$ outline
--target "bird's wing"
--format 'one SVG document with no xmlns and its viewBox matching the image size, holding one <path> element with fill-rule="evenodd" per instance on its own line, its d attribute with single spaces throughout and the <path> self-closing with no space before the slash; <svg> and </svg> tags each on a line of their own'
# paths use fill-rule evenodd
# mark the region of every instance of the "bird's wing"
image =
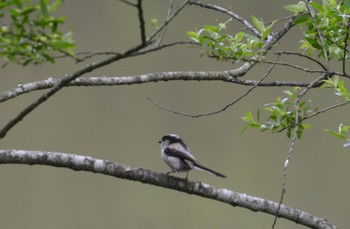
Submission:
<svg viewBox="0 0 350 229">
<path fill-rule="evenodd" d="M 185 148 L 180 144 L 175 143 L 170 145 L 164 150 L 164 153 L 169 156 L 176 157 L 183 160 L 188 160 L 194 162 L 196 162 L 196 160 L 194 156 L 188 151 L 189 150 Z"/>
</svg>

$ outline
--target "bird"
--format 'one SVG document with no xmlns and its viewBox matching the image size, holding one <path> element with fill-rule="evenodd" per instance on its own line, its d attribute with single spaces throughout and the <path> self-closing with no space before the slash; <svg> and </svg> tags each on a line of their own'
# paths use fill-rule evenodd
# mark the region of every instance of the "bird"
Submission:
<svg viewBox="0 0 350 229">
<path fill-rule="evenodd" d="M 171 171 L 166 173 L 168 175 L 175 172 L 187 172 L 186 177 L 186 182 L 188 177 L 188 172 L 193 169 L 195 169 L 208 172 L 215 175 L 220 177 L 225 178 L 226 176 L 220 173 L 206 167 L 200 164 L 190 151 L 188 147 L 180 137 L 176 134 L 167 134 L 162 137 L 160 141 L 159 141 L 161 149 L 161 156 L 163 160 L 171 169 Z"/>
</svg>

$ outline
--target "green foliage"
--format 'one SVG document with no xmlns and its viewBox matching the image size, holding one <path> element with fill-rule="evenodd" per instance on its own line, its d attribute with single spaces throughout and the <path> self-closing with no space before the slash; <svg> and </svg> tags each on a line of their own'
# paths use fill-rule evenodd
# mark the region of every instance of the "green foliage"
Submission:
<svg viewBox="0 0 350 229">
<path fill-rule="evenodd" d="M 339 138 L 344 139 L 348 139 L 348 140 L 350 139 L 349 136 L 349 132 L 350 126 L 345 126 L 342 124 L 340 124 L 337 133 L 336 131 L 332 131 L 327 129 L 324 129 L 329 133 Z"/>
<path fill-rule="evenodd" d="M 290 138 L 293 130 L 297 124 L 298 128 L 297 133 L 298 138 L 301 138 L 304 130 L 312 127 L 311 125 L 303 123 L 304 118 L 308 117 L 311 113 L 316 112 L 316 108 L 313 112 L 310 108 L 310 105 L 305 101 L 297 103 L 297 113 L 294 108 L 294 103 L 297 98 L 297 92 L 300 88 L 296 87 L 291 91 L 287 90 L 283 92 L 288 96 L 284 98 L 277 98 L 276 102 L 268 104 L 266 104 L 264 110 L 270 114 L 265 123 L 260 123 L 260 113 L 258 110 L 255 120 L 251 112 L 246 112 L 246 113 L 242 120 L 246 122 L 246 126 L 242 129 L 242 133 L 244 133 L 248 127 L 260 129 L 262 132 L 268 130 L 274 133 L 287 129 L 287 136 Z M 296 119 L 296 112 L 298 116 L 298 124 L 295 123 Z"/>
<path fill-rule="evenodd" d="M 260 21 L 253 16 L 253 21 L 258 30 L 262 33 L 261 39 L 250 34 L 244 32 L 240 32 L 234 35 L 226 34 L 221 33 L 226 27 L 227 23 L 231 22 L 231 19 L 224 23 L 220 23 L 216 26 L 210 25 L 206 25 L 201 29 L 197 32 L 192 31 L 188 31 L 187 34 L 189 38 L 198 43 L 208 50 L 202 52 L 202 56 L 204 54 L 211 57 L 214 57 L 218 60 L 223 61 L 227 61 L 229 60 L 235 63 L 241 60 L 247 61 L 254 56 L 254 57 L 258 55 L 259 59 L 263 58 L 261 54 L 261 49 L 263 46 L 263 41 L 268 35 L 272 26 L 265 28 L 262 21 Z"/>
<path fill-rule="evenodd" d="M 350 94 L 347 89 L 344 85 L 344 81 L 343 80 L 339 80 L 339 76 L 335 76 L 335 77 L 324 80 L 324 85 L 323 83 L 322 88 L 329 88 L 333 89 L 336 95 L 344 98 L 345 101 L 350 102 Z M 346 147 L 350 146 L 350 131 L 349 133 L 350 126 L 347 126 L 342 124 L 339 124 L 338 131 L 333 131 L 326 129 L 324 130 L 328 133 L 341 139 L 345 139 L 346 143 L 342 146 Z"/>
<path fill-rule="evenodd" d="M 348 51 L 344 52 L 345 46 L 349 46 L 350 42 L 349 27 L 350 29 L 350 0 L 339 1 L 335 0 L 323 0 L 321 1 L 310 1 L 307 6 L 303 0 L 296 4 L 286 5 L 285 9 L 296 14 L 293 23 L 299 26 L 303 34 L 304 38 L 300 42 L 300 49 L 308 53 L 309 57 L 315 55 L 321 59 L 327 55 L 328 60 L 335 58 L 339 60 L 349 59 Z M 253 59 L 262 61 L 264 58 L 262 50 L 264 43 L 270 34 L 274 23 L 266 26 L 263 20 L 252 16 L 251 19 L 255 28 L 260 34 L 256 36 L 242 31 L 233 35 L 223 33 L 231 19 L 224 23 L 220 23 L 216 26 L 210 25 L 205 26 L 197 32 L 191 31 L 187 32 L 188 37 L 204 47 L 202 54 L 224 61 L 230 60 L 235 63 L 241 60 L 248 61 Z M 303 123 L 304 119 L 317 112 L 317 109 L 311 110 L 308 102 L 301 101 L 294 105 L 297 98 L 297 87 L 292 91 L 283 91 L 287 94 L 287 98 L 277 98 L 275 103 L 267 104 L 264 110 L 270 113 L 265 123 L 260 122 L 260 113 L 258 109 L 255 119 L 251 112 L 247 112 L 243 118 L 246 124 L 242 131 L 243 133 L 248 127 L 257 128 L 263 131 L 279 132 L 283 130 L 287 130 L 287 136 L 290 137 L 293 129 L 298 126 L 297 134 L 299 139 L 302 135 L 303 131 L 311 126 Z M 342 96 L 345 100 L 350 102 L 350 94 L 344 85 L 344 81 L 339 80 L 338 76 L 324 81 L 323 88 L 332 88 L 338 96 Z M 346 130 L 347 135 L 348 126 L 341 126 L 342 134 Z M 334 135 L 336 132 L 327 131 Z"/>
<path fill-rule="evenodd" d="M 151 22 L 152 27 L 156 29 L 159 27 L 159 20 L 156 18 L 152 18 L 150 22 Z"/>
<path fill-rule="evenodd" d="M 345 58 L 349 59 L 349 55 L 344 57 L 344 50 L 345 44 L 350 44 L 350 37 L 347 37 L 350 15 L 349 1 L 342 1 L 338 4 L 336 0 L 323 0 L 322 4 L 315 2 L 310 2 L 311 11 L 314 12 L 315 17 L 311 17 L 308 13 L 308 9 L 304 2 L 299 2 L 298 4 L 288 5 L 284 8 L 294 13 L 304 13 L 294 19 L 294 24 L 300 25 L 303 29 L 304 39 L 300 41 L 300 48 L 305 51 L 311 56 L 316 53 L 318 57 L 325 57 L 323 49 L 325 49 L 328 57 L 330 59 L 337 57 L 341 60 Z M 320 36 L 321 33 L 322 39 Z M 323 42 L 322 44 L 321 38 Z"/>
<path fill-rule="evenodd" d="M 343 97 L 346 101 L 350 101 L 350 95 L 347 89 L 344 85 L 344 81 L 343 80 L 339 80 L 339 76 L 334 76 L 336 77 L 330 78 L 328 79 L 323 81 L 324 83 L 322 86 L 322 88 L 332 88 L 335 92 L 336 95 Z"/>
<path fill-rule="evenodd" d="M 6 0 L 0 2 L 0 18 L 2 22 L 0 29 L 0 57 L 4 60 L 5 64 L 12 63 L 23 65 L 33 64 L 37 64 L 45 62 L 54 62 L 54 53 L 58 51 L 69 55 L 74 56 L 74 52 L 72 50 L 74 47 L 74 42 L 72 38 L 72 31 L 64 34 L 58 31 L 59 25 L 65 22 L 65 17 L 53 17 L 51 15 L 64 0 L 56 0 L 49 4 L 49 0 L 40 0 L 40 4 L 35 4 L 28 0 Z"/>
<path fill-rule="evenodd" d="M 335 136 L 341 139 L 345 139 L 346 141 L 347 142 L 342 145 L 345 147 L 346 147 L 350 146 L 350 134 L 349 129 L 350 131 L 350 126 L 346 126 L 342 124 L 340 124 L 338 128 L 338 131 L 333 131 L 326 129 L 324 130 L 327 132 L 334 136 Z"/>
</svg>

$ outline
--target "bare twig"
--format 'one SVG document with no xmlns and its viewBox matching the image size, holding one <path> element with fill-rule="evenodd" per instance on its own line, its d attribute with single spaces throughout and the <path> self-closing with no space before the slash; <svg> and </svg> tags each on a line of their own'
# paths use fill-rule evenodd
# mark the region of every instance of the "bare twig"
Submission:
<svg viewBox="0 0 350 229">
<path fill-rule="evenodd" d="M 274 64 L 282 66 L 285 66 L 300 70 L 304 72 L 313 73 L 328 73 L 327 71 L 321 70 L 317 70 L 305 68 L 301 66 L 285 62 L 280 62 L 276 63 L 271 61 L 265 61 L 262 63 L 270 64 Z"/>
<path fill-rule="evenodd" d="M 259 31 L 246 20 L 242 17 L 235 13 L 225 8 L 212 4 L 210 4 L 204 3 L 198 0 L 190 0 L 189 3 L 191 5 L 197 5 L 201 7 L 213 10 L 226 14 L 240 22 L 248 29 L 258 37 L 262 36 L 261 35 Z"/>
<path fill-rule="evenodd" d="M 258 81 L 257 81 L 255 85 L 247 90 L 246 93 L 245 93 L 233 101 L 225 105 L 221 108 L 217 110 L 210 112 L 198 114 L 190 114 L 172 110 L 161 105 L 146 95 L 145 97 L 154 104 L 162 109 L 172 113 L 184 116 L 193 118 L 197 118 L 207 116 L 214 115 L 222 112 L 226 110 L 230 107 L 232 106 L 245 97 L 253 90 L 264 80 L 268 77 L 275 66 L 276 65 L 272 65 L 262 78 Z M 280 56 L 278 56 L 275 61 L 276 62 L 278 61 L 279 57 Z"/>
<path fill-rule="evenodd" d="M 179 42 L 167 43 L 169 44 L 159 45 L 160 46 L 155 45 L 154 47 L 142 50 L 135 53 L 131 56 L 135 56 L 147 54 L 153 52 L 166 48 L 178 45 L 193 45 L 195 46 L 199 44 L 194 42 L 188 41 L 177 41 Z"/>
<path fill-rule="evenodd" d="M 291 142 L 284 165 L 282 173 L 282 189 L 280 198 L 279 205 L 276 216 L 275 215 L 274 221 L 272 225 L 272 229 L 274 228 L 277 222 L 277 218 L 279 217 L 280 206 L 282 205 L 284 197 L 286 192 L 287 172 L 289 164 L 290 161 L 294 150 L 295 143 L 297 139 L 299 127 L 299 121 L 298 104 L 303 96 L 311 89 L 314 85 L 319 84 L 320 81 L 328 77 L 330 75 L 324 74 L 323 74 L 317 78 L 313 81 L 299 93 L 298 97 L 294 100 L 294 104 L 293 104 L 295 115 L 295 123 L 294 130 L 292 136 Z"/>
<path fill-rule="evenodd" d="M 322 64 L 324 63 L 322 63 L 316 59 L 304 54 L 298 52 L 284 51 L 279 51 L 281 52 L 276 52 L 276 54 L 281 54 L 292 55 L 296 55 L 307 59 L 312 61 L 313 62 L 314 62 L 320 66 L 323 70 L 328 71 L 328 69 Z"/>
<path fill-rule="evenodd" d="M 142 0 L 137 0 L 137 5 L 138 15 L 140 26 L 141 43 L 144 45 L 146 44 L 146 33 L 145 22 L 143 14 Z"/>
<path fill-rule="evenodd" d="M 135 4 L 126 0 L 117 0 L 120 1 L 128 5 L 135 7 L 137 7 L 137 4 Z"/>
<path fill-rule="evenodd" d="M 175 17 L 176 16 L 182 11 L 187 4 L 188 4 L 189 0 L 185 0 L 182 4 L 180 4 L 173 14 L 166 20 L 163 23 L 148 39 L 148 40 L 152 40 L 170 23 Z"/>
<path fill-rule="evenodd" d="M 155 47 L 158 47 L 161 43 L 163 39 L 165 36 L 167 29 L 167 27 L 169 26 L 165 25 L 162 32 L 161 33 L 155 45 Z M 170 0 L 169 3 L 169 5 L 165 21 L 168 21 L 170 19 L 173 8 L 173 0 Z"/>
<path fill-rule="evenodd" d="M 110 161 L 79 155 L 63 153 L 35 151 L 15 150 L 0 150 L 0 164 L 7 164 L 45 165 L 55 167 L 68 168 L 77 171 L 86 171 L 101 174 L 118 178 L 136 181 L 156 186 L 179 191 L 185 193 L 199 196 L 228 204 L 231 206 L 239 206 L 254 211 L 258 211 L 273 215 L 277 213 L 278 203 L 268 200 L 233 191 L 225 188 L 221 188 L 200 182 L 190 181 L 186 181 L 183 179 L 151 171 L 151 170 L 125 165 Z M 324 228 L 336 229 L 337 227 L 327 220 L 285 205 L 280 206 L 279 216 L 288 220 L 311 228 L 315 228 L 319 229 Z"/>
</svg>

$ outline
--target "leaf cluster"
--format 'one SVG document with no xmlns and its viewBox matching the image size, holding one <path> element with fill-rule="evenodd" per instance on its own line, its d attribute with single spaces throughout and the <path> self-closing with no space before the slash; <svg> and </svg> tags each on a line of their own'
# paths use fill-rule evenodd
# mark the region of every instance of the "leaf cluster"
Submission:
<svg viewBox="0 0 350 229">
<path fill-rule="evenodd" d="M 340 76 L 335 76 L 335 77 L 327 79 L 328 80 L 323 80 L 324 84 L 320 87 L 323 88 L 329 88 L 333 89 L 336 95 L 339 96 L 343 97 L 346 101 L 350 102 L 350 94 L 348 90 L 345 86 L 344 84 L 344 80 L 340 80 L 339 77 Z"/>
<path fill-rule="evenodd" d="M 344 48 L 350 42 L 350 38 L 348 35 L 349 31 L 350 8 L 343 0 L 339 3 L 335 0 L 323 0 L 321 4 L 314 2 L 308 2 L 312 9 L 308 9 L 304 2 L 299 2 L 298 4 L 288 5 L 284 8 L 295 13 L 302 14 L 294 19 L 294 24 L 300 25 L 303 30 L 304 39 L 300 41 L 300 48 L 305 51 L 311 56 L 316 53 L 318 57 L 325 58 L 324 48 L 328 58 L 330 60 L 337 56 L 341 60 L 345 58 L 348 59 L 349 57 L 344 55 Z"/>
<path fill-rule="evenodd" d="M 295 104 L 295 100 L 297 99 L 297 91 L 301 89 L 299 87 L 295 87 L 293 91 L 287 90 L 283 92 L 288 96 L 284 98 L 277 97 L 276 102 L 266 104 L 264 110 L 270 113 L 266 122 L 260 122 L 260 112 L 258 109 L 257 114 L 255 119 L 252 114 L 249 110 L 242 119 L 246 124 L 244 128 L 242 129 L 242 133 L 245 132 L 248 127 L 260 129 L 262 132 L 266 131 L 270 131 L 274 133 L 282 131 L 286 129 L 287 131 L 287 136 L 290 138 L 292 134 L 292 130 L 298 125 L 297 134 L 298 138 L 301 138 L 304 130 L 312 127 L 311 125 L 303 123 L 303 120 L 311 114 L 317 111 L 317 109 L 311 110 L 311 106 L 308 102 L 304 101 Z M 296 123 L 296 117 L 298 121 Z M 297 107 L 297 109 L 294 108 Z"/>
<path fill-rule="evenodd" d="M 40 0 L 40 4 L 35 4 L 28 0 L 6 0 L 0 2 L 0 18 L 2 22 L 0 26 L 0 57 L 5 61 L 5 65 L 9 63 L 13 63 L 22 65 L 35 64 L 46 62 L 54 62 L 54 53 L 57 51 L 73 56 L 74 41 L 72 38 L 72 31 L 64 34 L 58 30 L 59 26 L 65 22 L 65 17 L 55 17 L 51 15 L 57 8 L 61 4 L 63 0 L 55 0 L 50 5 L 48 0 Z"/>
<path fill-rule="evenodd" d="M 254 17 L 253 16 L 253 21 L 258 25 L 263 35 L 259 38 L 253 35 L 241 31 L 234 35 L 232 35 L 222 32 L 226 29 L 226 25 L 232 20 L 230 19 L 224 23 L 220 23 L 217 25 L 207 25 L 203 26 L 203 28 L 196 32 L 194 31 L 188 31 L 187 34 L 190 39 L 200 44 L 205 49 L 202 53 L 202 55 L 206 55 L 210 57 L 214 57 L 220 61 L 227 61 L 229 60 L 235 63 L 241 60 L 247 61 L 251 58 L 255 56 L 260 53 L 263 46 L 263 41 L 267 36 L 269 32 L 271 27 L 265 28 L 263 23 Z M 258 59 L 262 58 L 261 54 Z"/>
</svg>

